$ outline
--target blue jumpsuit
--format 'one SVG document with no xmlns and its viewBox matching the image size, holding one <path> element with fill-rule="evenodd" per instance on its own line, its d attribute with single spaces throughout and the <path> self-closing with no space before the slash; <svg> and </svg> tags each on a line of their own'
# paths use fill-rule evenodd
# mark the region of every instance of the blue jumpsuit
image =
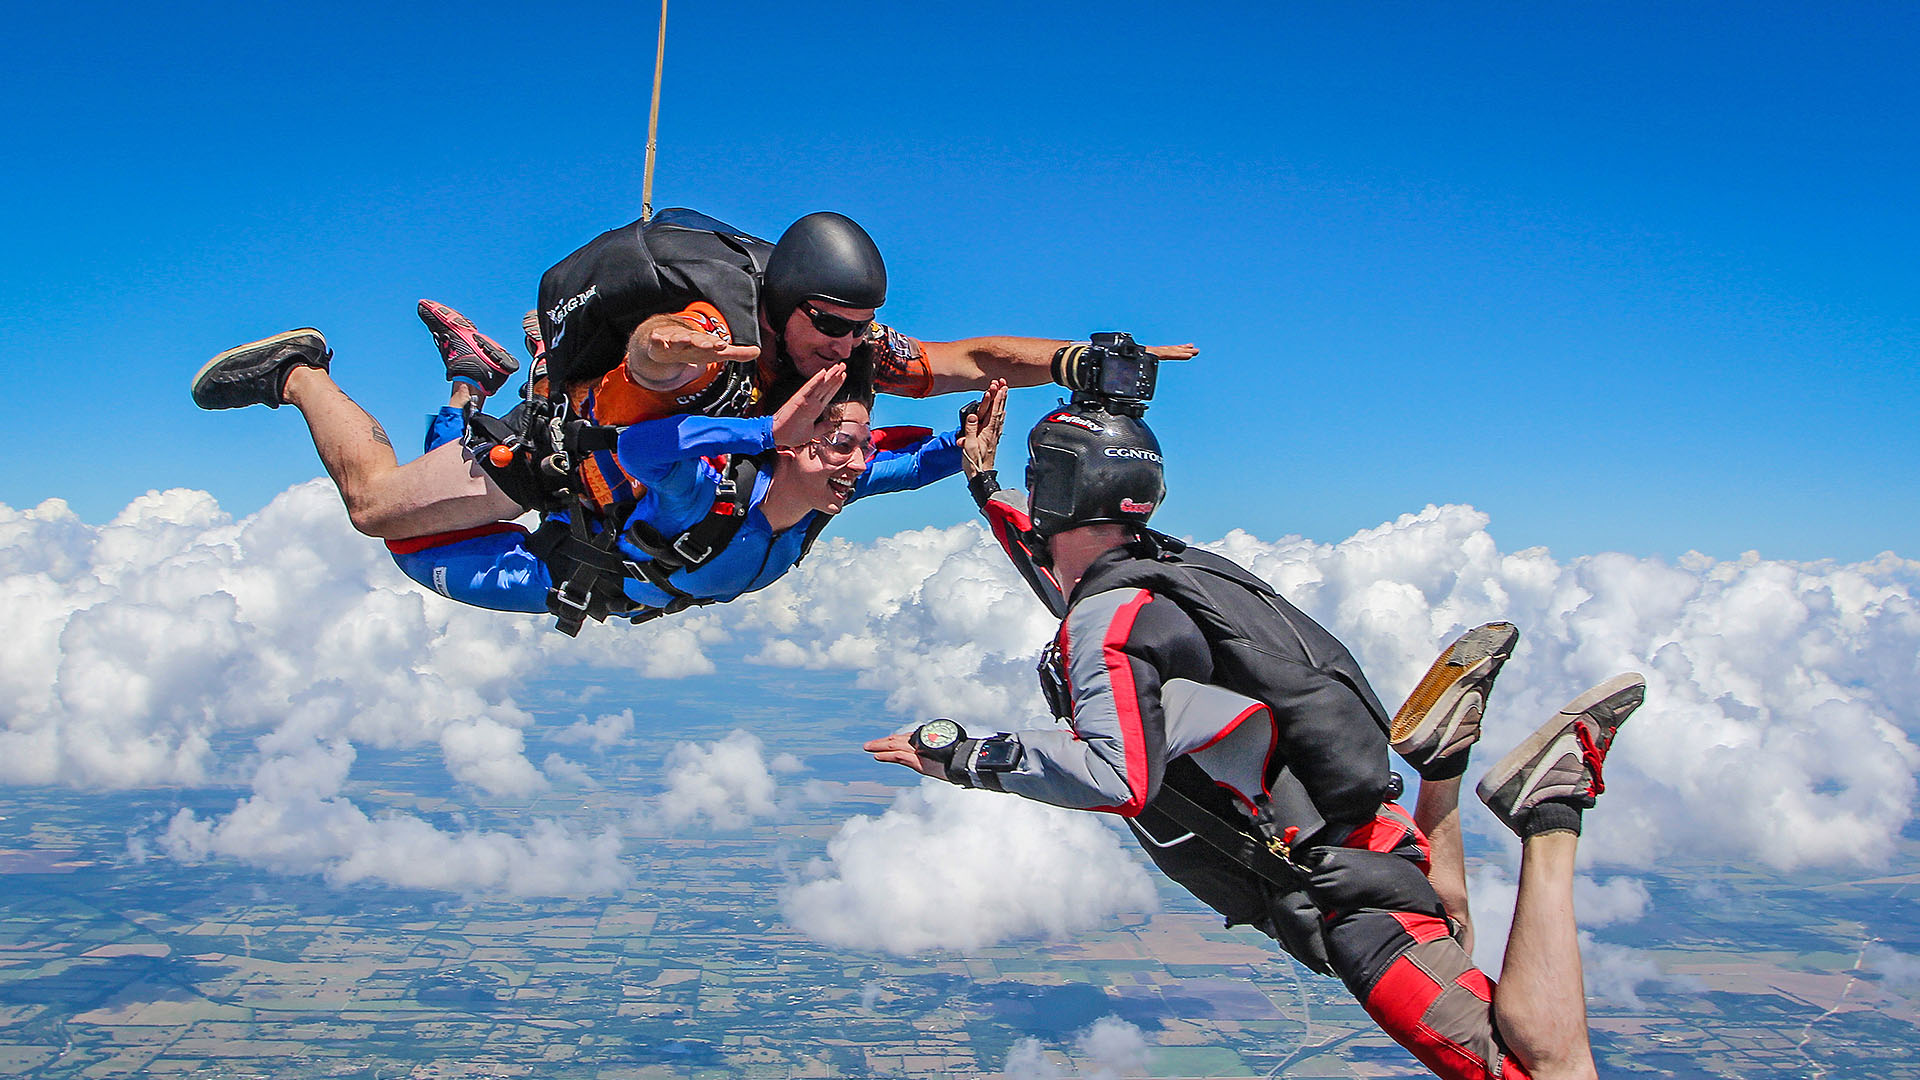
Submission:
<svg viewBox="0 0 1920 1080">
<path fill-rule="evenodd" d="M 618 464 L 646 490 L 622 528 L 642 521 L 667 537 L 676 536 L 709 514 L 723 477 L 702 458 L 714 455 L 757 454 L 774 448 L 771 418 L 739 419 L 680 414 L 623 428 L 615 451 Z M 461 603 L 505 611 L 545 613 L 551 578 L 548 567 L 526 547 L 526 531 L 514 526 L 414 551 L 394 551 L 395 561 L 412 580 Z M 770 469 L 757 473 L 745 520 L 728 546 L 707 565 L 673 572 L 668 581 L 691 596 L 723 601 L 766 587 L 798 563 L 810 524 L 819 512 L 814 511 L 789 528 L 774 532 L 760 508 L 771 480 Z M 915 489 L 960 471 L 957 431 L 924 439 L 904 450 L 875 452 L 855 484 L 850 502 L 869 495 Z M 623 583 L 634 612 L 667 606 L 672 597 L 647 581 L 628 577 Z M 651 560 L 648 554 L 622 540 L 618 545 L 624 557 L 639 563 Z"/>
</svg>

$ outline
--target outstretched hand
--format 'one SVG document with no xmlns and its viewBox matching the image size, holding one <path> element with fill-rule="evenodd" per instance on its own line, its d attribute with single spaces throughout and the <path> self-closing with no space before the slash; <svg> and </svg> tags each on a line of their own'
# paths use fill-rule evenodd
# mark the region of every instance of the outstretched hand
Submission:
<svg viewBox="0 0 1920 1080">
<path fill-rule="evenodd" d="M 964 413 L 959 441 L 964 474 L 970 479 L 982 472 L 992 470 L 1004 425 L 1007 394 L 1007 381 L 996 378 L 990 383 L 979 401 Z"/>
<path fill-rule="evenodd" d="M 648 389 L 663 392 L 677 389 L 694 379 L 713 363 L 733 361 L 748 362 L 759 357 L 758 347 L 732 344 L 729 339 L 690 324 L 678 317 L 663 315 L 644 320 L 629 339 L 627 369 L 635 382 Z"/>
<path fill-rule="evenodd" d="M 775 446 L 787 448 L 800 447 L 830 433 L 836 425 L 826 415 L 833 399 L 847 378 L 845 364 L 837 363 L 810 377 L 772 417 L 772 427 Z"/>
<path fill-rule="evenodd" d="M 946 771 L 943 763 L 921 756 L 913 750 L 907 734 L 897 734 L 866 742 L 861 749 L 871 754 L 876 761 L 898 764 L 910 768 L 935 779 L 946 780 Z"/>
<path fill-rule="evenodd" d="M 1147 351 L 1163 361 L 1169 360 L 1180 361 L 1193 358 L 1200 351 L 1196 345 L 1190 343 L 1181 345 L 1157 347 L 1147 347 Z"/>
</svg>

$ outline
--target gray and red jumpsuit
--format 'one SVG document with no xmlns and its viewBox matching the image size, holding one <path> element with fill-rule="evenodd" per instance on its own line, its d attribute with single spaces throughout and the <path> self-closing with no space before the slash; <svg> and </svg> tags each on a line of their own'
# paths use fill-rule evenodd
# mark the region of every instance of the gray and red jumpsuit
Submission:
<svg viewBox="0 0 1920 1080">
<path fill-rule="evenodd" d="M 971 770 L 977 740 L 959 746 L 952 772 L 961 781 L 1058 805 L 1122 815 L 1154 863 L 1233 924 L 1250 924 L 1273 936 L 1291 955 L 1322 973 L 1338 974 L 1382 1029 L 1443 1078 L 1524 1078 L 1527 1071 L 1508 1054 L 1492 1021 L 1493 982 L 1471 962 L 1428 881 L 1428 841 L 1398 804 L 1385 733 L 1386 715 L 1350 653 L 1333 636 L 1258 579 L 1230 561 L 1152 533 L 1095 561 L 1064 603 L 1049 573 L 1031 559 L 1023 534 L 1027 522 L 1017 494 L 1002 492 L 985 504 L 992 530 L 1044 601 L 1064 615 L 1051 655 L 1054 709 L 1068 727 L 1003 734 L 1020 744 L 1019 764 L 1005 771 Z M 1189 834 L 1155 804 L 1169 786 L 1242 831 L 1271 836 L 1293 828 L 1293 858 L 1303 869 L 1298 890 L 1282 890 L 1238 861 Z"/>
</svg>

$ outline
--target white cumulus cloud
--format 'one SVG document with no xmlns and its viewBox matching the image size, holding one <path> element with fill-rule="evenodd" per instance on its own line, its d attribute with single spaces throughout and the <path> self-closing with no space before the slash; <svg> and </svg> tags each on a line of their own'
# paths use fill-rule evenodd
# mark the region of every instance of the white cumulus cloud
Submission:
<svg viewBox="0 0 1920 1080">
<path fill-rule="evenodd" d="M 1140 1029 L 1116 1016 L 1107 1016 L 1076 1035 L 1074 1043 L 1077 1068 L 1064 1069 L 1056 1063 L 1040 1039 L 1031 1037 L 1017 1040 L 1010 1050 L 1006 1065 L 999 1075 L 1006 1080 L 1066 1080 L 1075 1076 L 1087 1080 L 1117 1080 L 1148 1075 L 1149 1048 Z"/>
<path fill-rule="evenodd" d="M 550 753 L 541 763 L 541 771 L 550 783 L 565 787 L 592 789 L 599 786 L 589 771 L 581 765 L 557 753 Z"/>
<path fill-rule="evenodd" d="M 444 725 L 440 732 L 440 742 L 449 771 L 456 779 L 494 795 L 524 796 L 545 787 L 546 780 L 524 755 L 524 737 L 519 730 L 490 718 L 483 717 Z"/>
<path fill-rule="evenodd" d="M 793 771 L 799 764 L 791 755 L 779 755 L 770 768 L 761 739 L 738 728 L 722 739 L 708 744 L 684 742 L 675 745 L 667 757 L 666 791 L 651 803 L 654 819 L 668 826 L 680 826 L 703 822 L 717 829 L 741 829 L 758 819 L 773 817 L 778 813 L 779 785 L 773 770 Z"/>
<path fill-rule="evenodd" d="M 635 717 L 632 708 L 626 708 L 617 713 L 601 715 L 593 721 L 579 720 L 555 735 L 556 740 L 565 743 L 584 743 L 601 752 L 627 739 L 634 729 Z"/>
<path fill-rule="evenodd" d="M 106 788 L 248 782 L 253 792 L 217 819 L 178 816 L 147 849 L 186 859 L 222 856 L 330 879 L 521 894 L 604 891 L 624 881 L 616 836 L 545 821 L 522 835 L 469 830 L 450 832 L 408 815 L 370 815 L 340 793 L 358 747 L 438 747 L 450 778 L 494 795 L 530 795 L 546 782 L 526 758 L 520 730 L 531 718 L 511 700 L 514 686 L 552 647 L 539 620 L 474 611 L 426 594 L 399 575 L 379 545 L 352 532 L 330 485 L 318 481 L 290 489 L 253 517 L 234 522 L 203 492 L 178 490 L 145 494 L 104 526 L 87 526 L 57 499 L 25 511 L 0 508 L 0 657 L 0 782 Z M 214 747 L 250 744 L 253 752 L 222 755 Z"/>
<path fill-rule="evenodd" d="M 1920 985 L 1920 957 L 1905 953 L 1886 945 L 1876 942 L 1869 945 L 1864 952 L 1862 966 L 1883 976 L 1887 983 L 1894 986 Z"/>
<path fill-rule="evenodd" d="M 1005 1066 L 999 1075 L 1005 1080 L 1064 1080 L 1066 1073 L 1053 1061 L 1041 1040 L 1035 1037 L 1026 1037 L 1016 1041 L 1011 1048 Z"/>
<path fill-rule="evenodd" d="M 671 677 L 711 673 L 720 643 L 765 663 L 845 670 L 908 716 L 954 715 L 975 729 L 1015 729 L 1044 721 L 1031 661 L 1054 627 L 977 525 L 919 529 L 862 545 L 829 540 L 788 577 L 757 595 L 640 627 L 594 626 L 574 640 L 552 633 L 545 619 L 460 608 L 405 581 L 378 545 L 352 532 L 330 486 L 321 480 L 289 489 L 255 516 L 235 521 L 202 491 L 149 492 L 103 526 L 84 524 L 59 500 L 0 512 L 0 784 L 107 788 L 250 783 L 254 790 L 228 816 L 180 824 L 169 851 L 214 853 L 318 873 L 347 874 L 348 851 L 319 827 L 380 847 L 352 855 L 353 873 L 415 880 L 404 856 L 437 829 L 416 818 L 369 816 L 346 799 L 337 777 L 356 747 L 437 750 L 449 778 L 492 795 L 531 795 L 552 780 L 577 786 L 583 769 L 561 759 L 542 776 L 520 740 L 532 717 L 513 697 L 527 675 L 560 658 L 581 672 Z M 1622 669 L 1646 673 L 1650 698 L 1613 747 L 1602 804 L 1589 815 L 1581 853 L 1591 865 L 1653 866 L 1669 851 L 1721 852 L 1730 863 L 1883 865 L 1910 817 L 1920 759 L 1920 563 L 1890 554 L 1860 563 L 1638 558 L 1614 553 L 1559 560 L 1542 548 L 1502 552 L 1478 510 L 1447 505 L 1404 516 L 1334 544 L 1234 533 L 1207 545 L 1249 565 L 1350 645 L 1389 706 L 1407 692 L 1445 639 L 1482 620 L 1513 619 L 1524 635 L 1493 696 L 1481 765 L 1586 686 Z M 679 760 L 664 806 L 709 821 L 769 817 L 780 763 L 733 745 Z M 529 867 L 571 857 L 574 870 L 528 875 L 584 884 L 606 880 L 596 833 L 591 844 L 508 836 L 527 856 L 495 861 Z M 568 730 L 568 741 L 606 748 L 659 719 L 621 711 Z M 878 869 L 861 869 L 809 884 L 862 899 Z M 1514 842 L 1477 806 L 1462 813 L 1478 842 Z M 852 836 L 881 826 L 866 818 L 841 836 L 832 861 L 862 859 Z M 982 934 L 1056 932 L 1023 913 Z M 914 809 L 889 812 L 928 825 L 946 820 L 929 794 Z M 968 797 L 1010 815 L 1020 799 L 984 794 Z M 481 835 L 448 831 L 438 851 Z M 1028 817 L 1001 837 L 1039 827 Z"/>
<path fill-rule="evenodd" d="M 1759 860 L 1781 868 L 1840 863 L 1884 864 L 1912 810 L 1920 753 L 1920 562 L 1889 555 L 1855 564 L 1710 559 L 1692 553 L 1675 563 L 1610 553 L 1558 561 L 1546 549 L 1501 552 L 1476 509 L 1434 506 L 1330 545 L 1290 537 L 1268 542 L 1239 531 L 1208 545 L 1262 575 L 1350 646 L 1390 709 L 1410 690 L 1444 641 L 1472 625 L 1501 618 L 1517 622 L 1524 634 L 1493 695 L 1479 760 L 1484 766 L 1585 688 L 1623 670 L 1641 670 L 1649 682 L 1648 702 L 1622 731 L 1603 774 L 1609 792 L 1588 819 L 1583 858 L 1648 867 L 1669 851 L 1724 851 L 1730 861 Z M 763 637 L 760 657 L 767 662 L 853 669 L 860 685 L 886 691 L 890 706 L 917 716 L 952 715 L 974 727 L 1018 729 L 1041 719 L 1030 665 L 1054 627 L 980 528 L 970 524 L 903 533 L 866 546 L 827 544 L 774 588 L 733 606 L 728 624 Z M 1513 842 L 1489 816 L 1469 806 L 1462 817 L 1478 835 Z"/>
<path fill-rule="evenodd" d="M 1143 1076 L 1147 1074 L 1149 1053 L 1145 1039 L 1139 1028 L 1115 1016 L 1100 1019 L 1076 1038 L 1076 1048 L 1085 1065 L 1081 1073 L 1090 1080 L 1117 1080 L 1122 1077 Z"/>
<path fill-rule="evenodd" d="M 215 856 L 235 857 L 287 873 L 317 874 L 340 886 L 368 881 L 481 895 L 502 893 L 513 896 L 582 895 L 612 892 L 626 885 L 630 875 L 619 859 L 620 837 L 610 829 L 591 834 L 565 822 L 540 818 L 523 836 L 484 830 L 445 831 L 416 817 L 394 814 L 371 816 L 340 795 L 356 753 L 344 739 L 298 746 L 282 745 L 263 759 L 253 781 L 253 794 L 241 799 L 230 813 L 207 820 L 183 808 L 166 824 L 157 845 L 172 858 L 192 864 Z"/>
<path fill-rule="evenodd" d="M 856 816 L 829 843 L 826 857 L 809 868 L 814 878 L 789 888 L 782 898 L 782 913 L 792 926 L 817 941 L 849 948 L 909 954 L 942 949 L 964 951 L 1015 938 L 1061 938 L 1098 925 L 1115 913 L 1155 911 L 1157 895 L 1138 857 L 1121 845 L 1119 835 L 1092 815 L 1060 809 L 997 793 L 969 790 L 931 781 L 900 795 L 880 817 Z"/>
</svg>

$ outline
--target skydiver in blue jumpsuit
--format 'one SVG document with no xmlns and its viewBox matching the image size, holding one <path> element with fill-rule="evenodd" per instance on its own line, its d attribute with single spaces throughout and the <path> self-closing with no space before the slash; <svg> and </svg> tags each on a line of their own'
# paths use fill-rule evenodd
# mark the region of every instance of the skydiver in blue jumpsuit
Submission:
<svg viewBox="0 0 1920 1080">
<path fill-rule="evenodd" d="M 863 387 L 845 388 L 845 369 L 837 366 L 815 376 L 789 404 L 774 416 L 742 419 L 684 415 L 643 422 L 622 429 L 613 457 L 641 495 L 623 522 L 616 550 L 626 559 L 642 565 L 655 557 L 625 537 L 639 526 L 665 538 L 679 535 L 708 516 L 723 491 L 724 477 L 707 459 L 719 455 L 771 455 L 770 466 L 759 470 L 746 493 L 746 516 L 723 550 L 702 566 L 673 570 L 665 579 L 673 594 L 647 578 L 627 577 L 621 582 L 632 609 L 610 613 L 625 616 L 666 608 L 681 596 L 703 603 L 726 601 L 770 585 L 798 562 L 820 516 L 836 514 L 849 502 L 871 495 L 915 489 L 963 470 L 963 449 L 979 445 L 981 428 L 998 425 L 1004 409 L 1005 384 L 993 384 L 966 429 L 918 438 L 897 449 L 874 449 L 869 443 L 871 392 Z M 529 546 L 527 532 L 506 524 L 450 543 L 393 552 L 397 563 L 415 581 L 460 602 L 504 611 L 546 612 L 552 579 L 548 566 Z"/>
</svg>

